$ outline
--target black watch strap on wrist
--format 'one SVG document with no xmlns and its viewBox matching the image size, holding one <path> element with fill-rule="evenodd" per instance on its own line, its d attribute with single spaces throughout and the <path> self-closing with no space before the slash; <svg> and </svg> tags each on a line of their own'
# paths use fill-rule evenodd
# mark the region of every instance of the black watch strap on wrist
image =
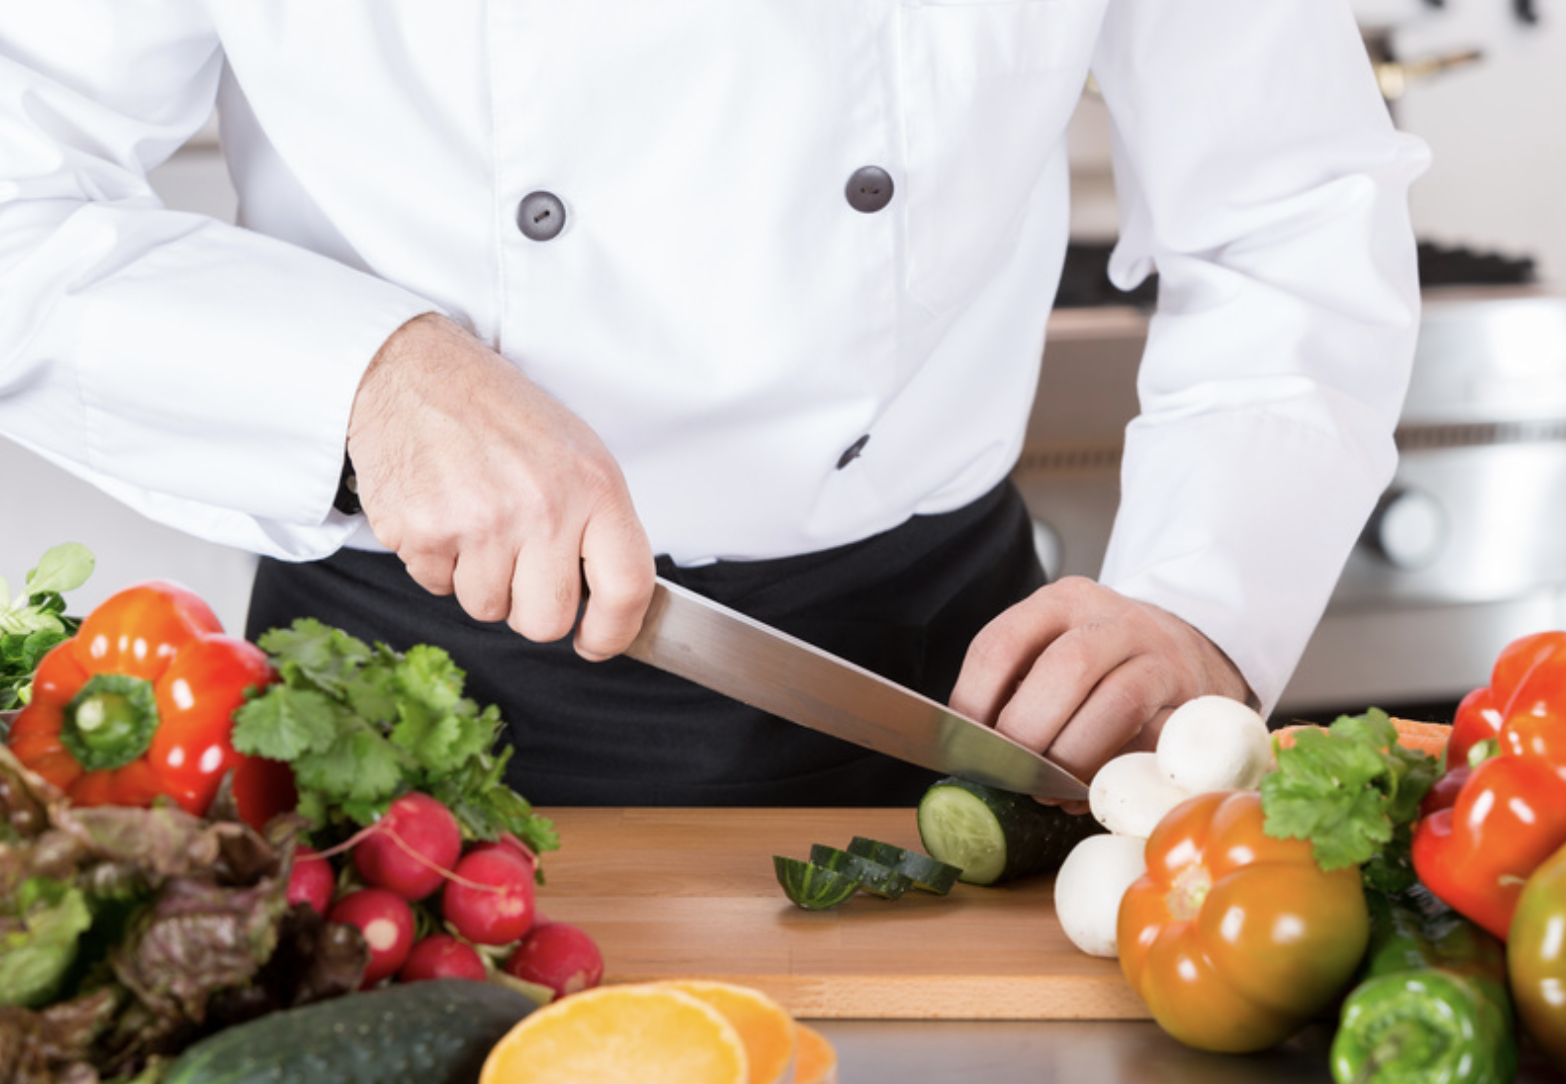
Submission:
<svg viewBox="0 0 1566 1084">
<path fill-rule="evenodd" d="M 351 459 L 345 449 L 339 485 L 333 504 L 334 508 L 345 515 L 357 515 L 363 510 L 359 499 L 357 479 Z"/>
</svg>

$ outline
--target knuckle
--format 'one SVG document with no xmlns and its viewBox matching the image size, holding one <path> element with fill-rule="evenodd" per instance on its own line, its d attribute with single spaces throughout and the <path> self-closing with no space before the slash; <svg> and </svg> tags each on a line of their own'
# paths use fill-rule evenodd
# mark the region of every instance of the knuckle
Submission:
<svg viewBox="0 0 1566 1084">
<path fill-rule="evenodd" d="M 439 515 L 432 510 L 418 509 L 408 511 L 401 517 L 397 534 L 400 542 L 399 552 L 423 558 L 433 554 L 448 559 L 460 549 L 460 541 L 463 536 L 460 517 L 455 515 Z"/>
<path fill-rule="evenodd" d="M 482 622 L 494 622 L 504 619 L 509 611 L 509 599 L 493 591 L 475 593 L 472 589 L 464 590 L 458 589 L 457 594 L 458 600 L 465 612 L 475 619 Z"/>
<path fill-rule="evenodd" d="M 578 603 L 576 580 L 562 578 L 536 591 L 519 596 L 513 595 L 507 621 L 510 627 L 525 638 L 538 643 L 550 643 L 560 640 L 570 633 L 576 622 Z"/>
<path fill-rule="evenodd" d="M 1076 688 L 1083 689 L 1083 694 L 1098 682 L 1101 677 L 1095 641 L 1099 629 L 1097 625 L 1089 624 L 1070 631 L 1051 644 L 1049 664 L 1056 679 Z"/>
<path fill-rule="evenodd" d="M 565 505 L 550 493 L 533 487 L 529 492 L 519 494 L 515 514 L 520 532 L 528 537 L 541 540 L 559 537 L 566 533 L 569 519 Z"/>
<path fill-rule="evenodd" d="M 553 643 L 565 637 L 571 630 L 575 614 L 564 614 L 535 607 L 527 607 L 519 611 L 514 607 L 508 619 L 508 625 L 525 638 L 536 643 Z"/>
<path fill-rule="evenodd" d="M 1129 734 L 1139 729 L 1152 715 L 1155 705 L 1150 703 L 1142 685 L 1134 680 L 1119 679 L 1106 682 L 1103 687 L 1101 708 L 1105 716 L 1117 729 Z"/>
<path fill-rule="evenodd" d="M 1076 594 L 1083 591 L 1093 582 L 1081 574 L 1070 574 L 1061 577 L 1053 582 L 1057 591 Z"/>
<path fill-rule="evenodd" d="M 999 618 L 984 626 L 972 640 L 968 650 L 969 664 L 986 670 L 998 667 L 1009 667 L 1011 663 L 1031 647 L 1031 639 L 1019 623 Z"/>
<path fill-rule="evenodd" d="M 427 591 L 436 595 L 448 595 L 453 593 L 454 587 L 450 563 L 418 553 L 399 552 L 399 556 L 410 578 Z"/>
<path fill-rule="evenodd" d="M 1065 576 L 1053 582 L 1049 588 L 1050 592 L 1067 605 L 1074 607 L 1082 604 L 1099 589 L 1099 585 L 1085 576 L 1073 574 Z"/>
<path fill-rule="evenodd" d="M 615 459 L 604 449 L 600 453 L 583 455 L 578 461 L 578 468 L 581 473 L 580 481 L 584 488 L 596 498 L 614 500 L 626 490 L 622 473 Z"/>
<path fill-rule="evenodd" d="M 491 541 L 500 534 L 504 526 L 503 512 L 493 502 L 485 500 L 467 500 L 444 508 L 426 520 L 425 530 L 428 537 L 439 540 L 442 545 L 461 549 Z"/>
<path fill-rule="evenodd" d="M 995 721 L 995 726 L 998 731 L 1030 748 L 1041 751 L 1048 748 L 1062 729 L 1065 721 L 1039 710 L 1035 705 L 1022 704 L 1014 700 L 1004 705 Z"/>
</svg>

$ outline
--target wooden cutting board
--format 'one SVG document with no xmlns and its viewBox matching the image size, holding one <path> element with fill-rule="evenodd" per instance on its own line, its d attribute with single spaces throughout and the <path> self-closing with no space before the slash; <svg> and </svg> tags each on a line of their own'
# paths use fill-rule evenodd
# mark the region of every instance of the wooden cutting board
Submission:
<svg viewBox="0 0 1566 1084">
<path fill-rule="evenodd" d="M 540 811 L 555 820 L 562 846 L 543 860 L 547 880 L 538 893 L 540 913 L 580 925 L 597 940 L 606 959 L 606 983 L 703 976 L 761 988 L 802 1018 L 947 1019 L 1147 1019 L 1146 1008 L 1126 984 L 1115 961 L 1086 956 L 1067 941 L 1053 912 L 1051 880 L 1043 879 L 1001 889 L 959 885 L 947 898 L 914 891 L 893 902 L 861 893 L 837 909 L 812 913 L 791 905 L 774 878 L 773 854 L 805 858 L 814 842 L 844 847 L 857 834 L 916 849 L 920 844 L 912 810 L 620 809 L 561 808 Z"/>
</svg>

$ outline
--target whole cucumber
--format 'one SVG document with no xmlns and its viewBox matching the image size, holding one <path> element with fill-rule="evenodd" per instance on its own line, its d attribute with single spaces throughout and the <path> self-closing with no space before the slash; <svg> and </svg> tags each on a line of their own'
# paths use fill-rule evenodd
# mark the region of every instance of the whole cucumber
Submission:
<svg viewBox="0 0 1566 1084">
<path fill-rule="evenodd" d="M 475 1084 L 488 1051 L 519 1021 L 537 1006 L 523 993 L 488 982 L 448 979 L 394 985 L 272 1013 L 218 1032 L 188 1047 L 170 1067 L 161 1084 Z"/>
</svg>

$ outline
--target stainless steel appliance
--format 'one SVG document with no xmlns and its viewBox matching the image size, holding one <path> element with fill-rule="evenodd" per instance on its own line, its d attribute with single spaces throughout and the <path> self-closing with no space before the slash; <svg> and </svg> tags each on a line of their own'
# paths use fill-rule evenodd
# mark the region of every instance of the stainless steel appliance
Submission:
<svg viewBox="0 0 1566 1084">
<path fill-rule="evenodd" d="M 1396 436 L 1402 457 L 1397 474 L 1349 560 L 1323 619 L 1274 716 L 1319 719 L 1373 705 L 1438 717 L 1469 689 L 1485 683 L 1495 655 L 1511 638 L 1566 622 L 1566 298 L 1531 285 L 1527 262 L 1511 260 L 1422 245 L 1426 301 L 1412 383 Z M 1038 545 L 1050 573 L 1097 575 L 1117 501 L 1122 429 L 1136 411 L 1135 374 L 1147 327 L 1147 297 L 1092 296 L 1093 291 L 1070 286 L 1065 297 L 1081 306 L 1057 309 L 1053 317 L 1027 444 L 1014 474 L 1035 517 Z M 1103 254 L 1090 248 L 1084 262 L 1090 275 L 1099 270 Z"/>
</svg>

